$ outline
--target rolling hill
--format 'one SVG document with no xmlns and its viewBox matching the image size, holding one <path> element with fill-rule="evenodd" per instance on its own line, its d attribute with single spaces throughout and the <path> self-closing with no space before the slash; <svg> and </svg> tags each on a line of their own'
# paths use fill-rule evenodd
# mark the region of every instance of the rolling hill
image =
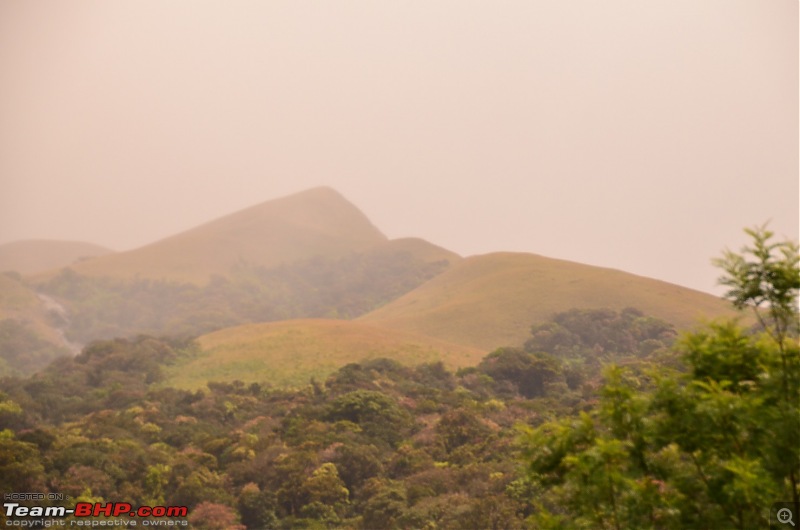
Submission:
<svg viewBox="0 0 800 530">
<path fill-rule="evenodd" d="M 92 340 L 134 336 L 140 333 L 196 336 L 219 328 L 248 323 L 305 318 L 353 318 L 386 304 L 428 280 L 462 258 L 456 254 L 418 238 L 387 239 L 364 214 L 334 190 L 322 187 L 262 203 L 135 250 L 112 254 L 74 264 L 68 268 L 27 277 L 40 293 L 65 306 L 71 315 L 64 331 L 74 342 L 85 344 Z"/>
<path fill-rule="evenodd" d="M 172 376 L 191 386 L 209 376 L 249 380 L 255 377 L 296 382 L 334 370 L 342 364 L 371 356 L 387 356 L 411 362 L 439 359 L 454 367 L 478 361 L 483 354 L 501 346 L 522 344 L 532 325 L 570 308 L 635 308 L 685 329 L 701 319 L 733 314 L 727 303 L 706 293 L 615 270 L 523 253 L 497 253 L 465 258 L 418 238 L 388 239 L 352 204 L 331 188 L 321 187 L 262 203 L 132 251 L 102 255 L 70 265 L 73 270 L 39 275 L 38 296 L 23 285 L 0 285 L 0 293 L 28 304 L 29 321 L 41 328 L 38 334 L 58 338 L 59 329 L 45 329 L 43 303 L 60 301 L 70 312 L 65 332 L 77 342 L 143 333 L 172 333 L 182 336 L 196 336 L 224 326 L 236 326 L 200 337 L 203 353 Z M 356 322 L 309 320 L 315 318 L 347 318 L 362 315 Z"/>
<path fill-rule="evenodd" d="M 380 357 L 391 358 L 410 365 L 441 360 L 450 368 L 474 365 L 484 356 L 484 351 L 402 331 L 384 329 L 376 326 L 352 321 L 321 319 L 307 319 L 245 325 L 225 329 L 202 336 L 198 340 L 201 352 L 198 356 L 188 359 L 169 369 L 165 384 L 180 388 L 195 389 L 204 386 L 207 381 L 269 382 L 278 385 L 305 385 L 312 376 L 321 381 L 329 374 L 346 364 Z"/>
<path fill-rule="evenodd" d="M 523 253 L 493 253 L 466 258 L 431 280 L 396 300 L 359 318 L 361 322 L 429 336 L 454 343 L 486 350 L 506 345 L 519 345 L 526 339 L 532 323 L 545 320 L 554 313 L 573 308 L 619 308 L 632 307 L 671 323 L 680 329 L 692 327 L 700 319 L 734 314 L 728 303 L 711 295 L 661 281 L 615 270 Z"/>
<path fill-rule="evenodd" d="M 23 275 L 28 275 L 68 266 L 82 260 L 112 253 L 113 251 L 98 245 L 82 242 L 47 240 L 24 240 L 0 245 L 0 271 L 15 271 Z"/>
<path fill-rule="evenodd" d="M 387 239 L 360 211 L 337 192 L 327 187 L 319 187 L 251 207 L 137 249 L 104 256 L 76 264 L 74 270 L 83 275 L 122 278 L 138 277 L 204 283 L 214 274 L 225 275 L 237 263 L 270 267 L 316 256 L 336 256 L 386 243 Z"/>
</svg>

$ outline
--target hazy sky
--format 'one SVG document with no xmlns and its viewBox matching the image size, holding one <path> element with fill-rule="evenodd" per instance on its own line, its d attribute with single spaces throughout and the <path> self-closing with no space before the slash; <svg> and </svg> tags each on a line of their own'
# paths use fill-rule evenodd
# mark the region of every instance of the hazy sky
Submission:
<svg viewBox="0 0 800 530">
<path fill-rule="evenodd" d="M 465 255 L 501 250 L 525 251 L 625 270 L 713 292 L 717 273 L 708 262 L 726 246 L 736 249 L 745 242 L 741 229 L 772 219 L 771 227 L 782 236 L 798 238 L 798 0 L 732 0 L 318 1 L 128 1 L 30 2 L 21 0 L 0 2 L 0 243 L 29 238 L 84 240 L 124 251 L 251 205 L 325 183 L 337 189 L 360 208 L 389 237 L 418 236 Z"/>
</svg>

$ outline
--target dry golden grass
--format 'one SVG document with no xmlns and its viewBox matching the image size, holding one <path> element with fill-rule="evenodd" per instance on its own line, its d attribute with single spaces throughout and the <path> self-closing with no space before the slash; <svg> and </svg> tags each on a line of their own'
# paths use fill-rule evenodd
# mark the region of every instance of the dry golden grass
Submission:
<svg viewBox="0 0 800 530">
<path fill-rule="evenodd" d="M 109 249 L 89 243 L 66 241 L 40 240 L 25 240 L 0 245 L 0 271 L 16 271 L 23 275 L 34 274 L 71 265 L 76 262 L 85 258 L 101 256 L 111 253 Z"/>
<path fill-rule="evenodd" d="M 520 345 L 527 337 L 532 323 L 546 320 L 555 313 L 574 308 L 613 308 L 634 307 L 650 315 L 663 319 L 682 329 L 691 327 L 701 319 L 734 314 L 728 303 L 711 295 L 672 284 L 615 270 L 523 253 L 494 253 L 464 259 L 433 279 L 391 303 L 358 319 L 363 322 L 434 337 L 451 342 L 487 350 L 506 345 Z"/>
<path fill-rule="evenodd" d="M 263 203 L 210 222 L 190 230 L 134 250 L 105 256 L 76 264 L 74 268 L 77 272 L 89 275 L 128 278 L 136 276 L 199 283 L 205 283 L 212 274 L 226 274 L 236 263 L 243 262 L 255 265 L 274 266 L 318 255 L 333 256 L 366 249 L 386 242 L 386 237 L 354 206 L 333 189 L 321 187 Z"/>
<path fill-rule="evenodd" d="M 383 329 L 369 324 L 340 320 L 306 319 L 247 325 L 224 329 L 198 338 L 201 352 L 197 357 L 188 359 L 169 369 L 167 379 L 164 384 L 180 388 L 197 389 L 212 381 L 268 382 L 280 386 L 306 385 L 311 377 L 321 380 L 337 369 L 349 363 L 378 358 L 390 358 L 409 365 L 440 360 L 450 368 L 474 365 L 486 354 L 483 350 L 461 346 L 407 332 Z"/>
</svg>

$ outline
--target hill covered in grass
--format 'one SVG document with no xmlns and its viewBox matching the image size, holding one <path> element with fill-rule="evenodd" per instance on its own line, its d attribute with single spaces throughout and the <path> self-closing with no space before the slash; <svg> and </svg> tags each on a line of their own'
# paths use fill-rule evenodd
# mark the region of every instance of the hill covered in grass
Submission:
<svg viewBox="0 0 800 530">
<path fill-rule="evenodd" d="M 71 241 L 43 240 L 23 240 L 0 245 L 0 272 L 9 271 L 14 271 L 24 275 L 35 274 L 72 265 L 79 261 L 112 253 L 113 251 L 104 247 L 90 243 Z"/>
<path fill-rule="evenodd" d="M 386 242 L 387 238 L 368 220 L 364 214 L 333 189 L 320 187 L 259 204 L 137 249 L 105 256 L 79 263 L 73 267 L 76 272 L 86 275 L 119 278 L 132 278 L 136 277 L 203 284 L 214 274 L 225 275 L 237 264 L 271 267 L 317 256 L 333 257 L 363 250 Z"/>
<path fill-rule="evenodd" d="M 70 341 L 83 345 L 93 340 L 149 334 L 194 337 L 215 330 L 247 323 L 303 318 L 354 318 L 394 300 L 461 259 L 459 255 L 418 238 L 386 239 L 356 207 L 330 188 L 316 188 L 248 208 L 136 250 L 104 256 L 26 278 L 30 289 L 67 309 L 65 331 Z"/>
<path fill-rule="evenodd" d="M 72 343 L 86 344 L 93 340 L 135 336 L 141 333 L 189 338 L 244 324 L 300 319 L 359 319 L 362 323 L 424 336 L 486 352 L 505 345 L 520 345 L 532 326 L 570 308 L 621 310 L 630 306 L 682 328 L 693 326 L 699 319 L 733 314 L 726 304 L 716 297 L 672 284 L 619 271 L 528 254 L 498 253 L 464 259 L 452 252 L 418 238 L 388 239 L 354 206 L 333 189 L 321 187 L 262 203 L 136 250 L 105 255 L 75 263 L 71 267 L 28 278 L 28 286 L 41 301 L 49 299 L 67 309 L 63 332 Z"/>
<path fill-rule="evenodd" d="M 633 307 L 670 323 L 680 329 L 692 327 L 701 319 L 735 314 L 730 306 L 717 297 L 673 284 L 620 271 L 525 253 L 494 253 L 466 258 L 436 277 L 394 301 L 360 318 L 362 322 L 425 335 L 476 348 L 489 349 L 504 345 L 518 345 L 526 338 L 532 323 L 544 321 L 556 313 L 573 308 L 608 308 L 617 310 Z"/>
<path fill-rule="evenodd" d="M 307 384 L 311 376 L 321 381 L 344 365 L 379 358 L 388 358 L 410 365 L 441 361 L 450 369 L 474 365 L 484 356 L 484 351 L 402 331 L 389 330 L 359 322 L 322 319 L 306 319 L 245 325 L 221 330 L 199 337 L 198 342 L 200 351 L 196 356 L 183 359 L 168 369 L 165 384 L 178 388 L 195 389 L 203 387 L 209 381 L 268 382 L 277 386 L 299 386 Z"/>
</svg>

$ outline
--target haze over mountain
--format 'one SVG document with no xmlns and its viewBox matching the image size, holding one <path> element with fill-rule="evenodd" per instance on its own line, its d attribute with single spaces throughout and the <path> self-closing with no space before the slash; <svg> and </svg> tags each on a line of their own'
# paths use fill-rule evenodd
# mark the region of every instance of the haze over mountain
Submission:
<svg viewBox="0 0 800 530">
<path fill-rule="evenodd" d="M 46 323 L 46 311 L 44 305 L 33 290 L 24 285 L 16 279 L 6 274 L 0 274 L 0 320 L 12 318 L 24 321 L 38 332 L 42 333 L 49 339 L 55 341 L 56 337 L 51 328 Z"/>
<path fill-rule="evenodd" d="M 72 241 L 42 240 L 23 240 L 0 245 L 0 271 L 15 271 L 25 275 L 38 273 L 71 265 L 80 260 L 112 253 L 110 249 L 91 243 Z"/>
<path fill-rule="evenodd" d="M 338 256 L 349 252 L 360 251 L 388 242 L 387 238 L 368 220 L 364 214 L 332 188 L 319 187 L 285 197 L 268 201 L 209 222 L 189 230 L 134 250 L 105 256 L 77 264 L 73 269 L 82 274 L 125 278 L 142 277 L 203 283 L 213 274 L 227 274 L 236 263 L 271 267 L 315 256 Z"/>
<path fill-rule="evenodd" d="M 318 187 L 236 212 L 139 249 L 102 256 L 72 264 L 71 271 L 34 276 L 42 305 L 46 299 L 63 306 L 71 314 L 62 323 L 68 336 L 77 343 L 142 333 L 196 336 L 225 327 L 231 328 L 217 336 L 215 344 L 237 362 L 239 346 L 252 353 L 255 342 L 244 344 L 242 334 L 252 337 L 253 330 L 236 325 L 310 318 L 360 318 L 374 339 L 381 335 L 373 330 L 383 328 L 397 352 L 408 351 L 396 333 L 409 333 L 417 338 L 484 353 L 504 345 L 518 345 L 525 339 L 532 324 L 545 321 L 555 313 L 574 308 L 634 308 L 684 329 L 693 326 L 700 319 L 733 314 L 726 303 L 713 296 L 672 284 L 616 270 L 523 253 L 496 253 L 466 258 L 418 238 L 387 239 L 360 210 L 332 188 Z M 322 324 L 315 322 L 284 335 L 263 351 L 264 359 L 295 355 L 298 365 L 312 366 L 321 351 L 334 351 L 345 347 L 318 329 Z M 228 364 L 224 355 L 217 355 L 213 364 L 224 373 L 242 371 Z M 437 358 L 450 366 L 463 366 L 446 347 Z M 318 349 L 313 351 L 291 340 L 306 341 L 312 327 Z M 51 342 L 60 332 L 53 328 L 46 334 Z M 349 326 L 355 336 L 363 335 L 365 329 Z M 21 316 L 41 327 L 43 319 Z M 272 336 L 276 327 L 265 327 L 262 334 Z M 354 352 L 365 352 L 364 347 L 350 345 Z M 27 301 L 36 300 L 36 294 L 30 291 Z"/>
<path fill-rule="evenodd" d="M 48 297 L 39 295 L 12 275 L 0 273 L 0 376 L 5 375 L 30 373 L 43 367 L 59 355 L 68 355 L 75 352 L 72 345 L 66 339 L 61 328 L 63 324 L 63 308 Z"/>
<path fill-rule="evenodd" d="M 211 221 L 171 237 L 131 251 L 110 254 L 26 278 L 39 292 L 64 305 L 73 317 L 65 330 L 72 341 L 83 345 L 93 340 L 135 336 L 142 333 L 191 337 L 224 327 L 247 323 L 298 318 L 354 318 L 383 305 L 423 283 L 462 258 L 455 253 L 418 238 L 387 239 L 360 210 L 331 188 L 319 187 L 282 198 L 271 200 Z"/>
<path fill-rule="evenodd" d="M 36 238 L 91 241 L 128 251 L 269 198 L 324 184 L 332 186 L 360 205 L 387 237 L 420 236 L 465 256 L 500 251 L 530 252 L 625 270 L 720 294 L 709 258 L 727 245 L 736 250 L 747 241 L 740 229 L 770 220 L 777 234 L 798 238 L 798 0 L 654 0 L 461 2 L 221 2 L 217 0 L 159 2 L 86 0 L 82 2 L 0 2 L 0 57 L 2 116 L 0 123 L 0 242 Z"/>
<path fill-rule="evenodd" d="M 119 251 L 101 256 L 74 255 L 0 270 L 0 491 L 23 493 L 0 514 L 0 526 L 54 526 L 44 519 L 81 501 L 167 507 L 166 517 L 103 517 L 83 524 L 237 529 L 538 528 L 691 529 L 768 528 L 776 501 L 800 500 L 800 331 L 795 327 L 799 280 L 796 244 L 776 245 L 775 268 L 742 247 L 767 237 L 742 228 L 765 225 L 781 241 L 797 241 L 800 215 L 799 0 L 554 0 L 464 1 L 129 0 L 33 1 L 0 2 L 0 244 L 36 239 L 90 241 Z M 770 300 L 759 329 L 754 317 L 716 322 L 681 336 L 703 320 L 736 313 L 713 296 L 731 290 L 740 305 Z M 757 286 L 738 268 L 740 256 L 761 281 Z"/>
<path fill-rule="evenodd" d="M 675 325 L 678 329 L 692 327 L 703 317 L 709 318 L 734 314 L 727 303 L 711 295 L 665 282 L 611 269 L 592 266 L 530 254 L 514 253 L 494 253 L 466 258 L 430 281 L 383 307 L 360 318 L 363 322 L 426 335 L 448 341 L 479 348 L 490 349 L 505 345 L 518 345 L 524 340 L 533 322 L 543 321 L 558 312 L 573 308 L 618 308 L 633 307 Z"/>
</svg>

